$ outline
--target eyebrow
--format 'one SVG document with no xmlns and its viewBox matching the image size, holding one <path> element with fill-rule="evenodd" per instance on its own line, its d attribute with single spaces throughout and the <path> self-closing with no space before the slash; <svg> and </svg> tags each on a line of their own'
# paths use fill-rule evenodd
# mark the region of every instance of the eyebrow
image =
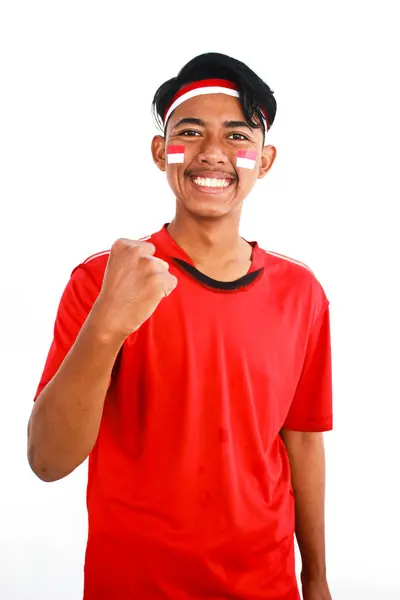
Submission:
<svg viewBox="0 0 400 600">
<path fill-rule="evenodd" d="M 238 120 L 229 120 L 231 121 L 227 121 L 223 122 L 223 126 L 226 128 L 237 128 L 244 127 L 248 129 L 252 129 L 251 128 L 247 122 Z"/>
<path fill-rule="evenodd" d="M 205 127 L 206 125 L 205 121 L 201 119 L 197 118 L 183 118 L 172 128 L 175 129 L 179 127 L 184 124 L 196 125 L 198 126 Z"/>
<path fill-rule="evenodd" d="M 179 127 L 185 124 L 196 125 L 202 127 L 206 127 L 206 123 L 203 119 L 197 118 L 191 117 L 193 118 L 182 118 L 173 128 L 174 130 Z M 228 121 L 224 121 L 222 124 L 224 128 L 235 128 L 244 127 L 248 129 L 253 130 L 252 129 L 247 122 L 238 120 L 230 120 Z"/>
</svg>

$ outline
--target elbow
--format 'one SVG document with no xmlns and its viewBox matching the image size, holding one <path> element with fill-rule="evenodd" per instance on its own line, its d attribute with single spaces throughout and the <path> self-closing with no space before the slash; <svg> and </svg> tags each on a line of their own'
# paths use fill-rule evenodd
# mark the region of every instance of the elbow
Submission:
<svg viewBox="0 0 400 600">
<path fill-rule="evenodd" d="M 32 472 L 43 482 L 52 482 L 57 481 L 67 476 L 69 473 L 56 468 L 51 463 L 51 461 L 44 459 L 40 450 L 40 444 L 35 442 L 31 429 L 31 425 L 29 422 L 28 429 L 27 459 Z"/>
<path fill-rule="evenodd" d="M 32 471 L 41 481 L 46 482 L 54 482 L 59 480 L 65 477 L 69 473 L 63 473 L 53 467 L 42 460 L 38 460 L 37 454 L 31 444 L 28 443 L 28 454 L 27 452 L 28 463 Z"/>
<path fill-rule="evenodd" d="M 68 473 L 62 473 L 55 470 L 49 467 L 45 464 L 42 464 L 34 460 L 35 459 L 28 454 L 28 462 L 32 471 L 41 481 L 46 482 L 54 482 L 59 480 L 65 477 Z"/>
</svg>

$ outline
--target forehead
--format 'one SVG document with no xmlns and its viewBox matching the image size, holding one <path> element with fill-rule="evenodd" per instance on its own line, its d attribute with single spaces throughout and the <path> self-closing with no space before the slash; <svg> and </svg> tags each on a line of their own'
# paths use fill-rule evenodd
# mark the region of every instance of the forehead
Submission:
<svg viewBox="0 0 400 600">
<path fill-rule="evenodd" d="M 207 123 L 228 121 L 231 120 L 243 120 L 244 116 L 240 102 L 238 98 L 232 97 L 225 94 L 207 94 L 194 97 L 184 102 L 174 110 L 170 118 L 170 126 L 173 127 L 180 119 L 192 117 L 202 119 Z"/>
</svg>

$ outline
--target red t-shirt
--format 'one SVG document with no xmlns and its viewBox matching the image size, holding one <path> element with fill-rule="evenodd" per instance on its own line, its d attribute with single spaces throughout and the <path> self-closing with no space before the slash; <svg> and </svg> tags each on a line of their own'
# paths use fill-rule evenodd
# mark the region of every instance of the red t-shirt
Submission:
<svg viewBox="0 0 400 600">
<path fill-rule="evenodd" d="M 170 264 L 170 270 L 178 279 L 178 285 L 137 332 L 126 340 L 116 361 L 96 445 L 90 455 L 87 498 L 89 529 L 85 568 L 84 600 L 193 600 L 197 599 L 222 600 L 299 600 L 294 565 L 294 500 L 287 452 L 279 434 L 282 427 L 300 431 L 324 431 L 332 428 L 331 369 L 329 312 L 327 296 L 310 270 L 300 263 L 263 250 L 253 241 L 252 265 L 248 274 L 235 283 L 221 283 L 199 274 L 189 256 L 175 243 L 165 226 L 148 240 L 156 246 L 156 255 Z M 37 395 L 56 372 L 75 339 L 98 294 L 108 258 L 107 252 L 92 256 L 74 270 L 60 302 L 53 340 Z"/>
</svg>

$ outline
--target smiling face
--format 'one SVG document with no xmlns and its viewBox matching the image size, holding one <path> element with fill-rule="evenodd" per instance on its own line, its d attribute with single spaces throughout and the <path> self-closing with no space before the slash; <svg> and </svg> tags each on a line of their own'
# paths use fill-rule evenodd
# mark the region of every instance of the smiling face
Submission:
<svg viewBox="0 0 400 600">
<path fill-rule="evenodd" d="M 168 181 L 177 199 L 177 209 L 182 208 L 199 217 L 222 217 L 233 212 L 240 212 L 243 202 L 255 184 L 257 180 L 265 176 L 275 159 L 276 151 L 273 146 L 263 146 L 263 133 L 261 128 L 253 129 L 246 124 L 239 99 L 223 94 L 211 94 L 191 98 L 176 108 L 169 119 L 165 138 L 157 136 L 153 139 L 152 150 L 154 161 L 161 170 L 166 171 Z M 166 158 L 168 146 L 184 146 L 183 162 L 168 162 Z"/>
</svg>

